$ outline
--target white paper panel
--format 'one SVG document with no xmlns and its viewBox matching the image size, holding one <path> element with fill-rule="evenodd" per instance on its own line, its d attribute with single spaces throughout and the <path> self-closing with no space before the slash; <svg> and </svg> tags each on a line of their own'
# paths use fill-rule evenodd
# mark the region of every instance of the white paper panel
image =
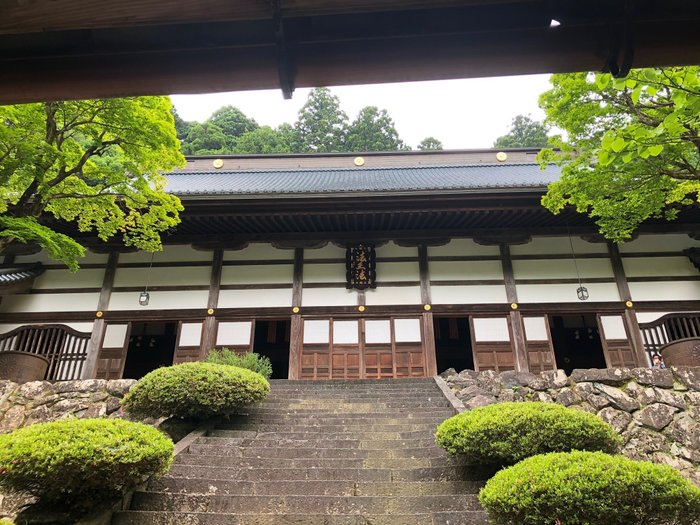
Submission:
<svg viewBox="0 0 700 525">
<path fill-rule="evenodd" d="M 302 299 L 302 306 L 350 306 L 357 305 L 357 292 L 353 290 L 348 290 L 344 288 L 310 288 L 303 290 Z"/>
<path fill-rule="evenodd" d="M 395 340 L 397 343 L 402 342 L 419 342 L 422 340 L 421 335 L 420 319 L 415 318 L 411 319 L 394 319 L 394 328 Z"/>
<path fill-rule="evenodd" d="M 369 344 L 387 343 L 391 343 L 391 337 L 390 320 L 365 320 L 365 342 Z"/>
<path fill-rule="evenodd" d="M 477 280 L 492 279 L 503 280 L 502 266 L 500 261 L 431 261 L 429 264 L 429 272 L 431 281 L 448 280 Z"/>
<path fill-rule="evenodd" d="M 330 335 L 330 320 L 304 320 L 303 331 L 303 344 L 325 344 L 329 343 Z"/>
<path fill-rule="evenodd" d="M 200 322 L 196 323 L 182 323 L 179 342 L 179 347 L 195 346 L 199 346 L 201 343 L 203 324 Z"/>
<path fill-rule="evenodd" d="M 33 286 L 34 289 L 84 288 L 101 288 L 104 277 L 105 269 L 82 269 L 75 273 L 68 270 L 47 270 L 35 279 Z"/>
<path fill-rule="evenodd" d="M 305 264 L 303 270 L 303 283 L 337 283 L 344 286 L 346 279 L 346 268 L 344 263 L 330 263 L 326 264 Z"/>
<path fill-rule="evenodd" d="M 94 312 L 97 306 L 99 298 L 99 293 L 95 292 L 93 293 L 74 293 L 52 294 L 22 294 L 3 297 L 0 306 L 0 312 L 44 312 L 87 311 Z"/>
<path fill-rule="evenodd" d="M 685 234 L 654 234 L 652 235 L 641 235 L 635 240 L 619 245 L 619 249 L 621 253 L 648 252 L 674 252 L 679 253 L 688 248 L 695 247 L 700 247 L 700 241 L 694 240 Z"/>
<path fill-rule="evenodd" d="M 520 303 L 551 303 L 566 302 L 581 303 L 577 296 L 576 291 L 578 287 L 577 283 L 569 284 L 546 284 L 524 285 L 517 285 L 518 298 Z M 602 301 L 620 301 L 618 290 L 615 283 L 587 283 L 583 282 L 584 286 L 588 289 L 590 297 L 589 301 L 601 302 Z"/>
<path fill-rule="evenodd" d="M 606 340 L 612 340 L 627 339 L 627 335 L 625 330 L 624 323 L 622 316 L 616 315 L 618 316 L 601 316 L 601 322 Z"/>
<path fill-rule="evenodd" d="M 382 287 L 381 285 L 376 289 L 366 291 L 365 299 L 368 306 L 379 305 L 393 305 L 412 304 L 417 305 L 421 304 L 421 299 L 420 286 L 398 287 Z"/>
<path fill-rule="evenodd" d="M 623 266 L 627 277 L 669 276 L 696 276 L 698 271 L 686 256 L 681 256 L 677 257 L 623 258 Z"/>
<path fill-rule="evenodd" d="M 475 337 L 476 342 L 497 342 L 508 341 L 510 340 L 510 336 L 508 328 L 508 319 L 504 317 L 505 318 L 473 318 Z"/>
<path fill-rule="evenodd" d="M 511 255 L 540 254 L 571 254 L 571 246 L 568 235 L 558 237 L 536 237 L 529 243 L 510 246 Z M 606 243 L 590 243 L 576 236 L 572 236 L 571 240 L 574 246 L 574 251 L 577 255 L 591 253 L 608 254 Z"/>
<path fill-rule="evenodd" d="M 274 248 L 270 243 L 252 243 L 243 250 L 226 250 L 224 253 L 224 261 L 235 260 L 285 260 L 293 262 L 294 258 L 294 250 L 285 250 Z"/>
<path fill-rule="evenodd" d="M 252 324 L 250 321 L 241 321 L 239 322 L 219 322 L 217 330 L 216 346 L 237 345 L 249 345 L 251 336 Z"/>
<path fill-rule="evenodd" d="M 444 286 L 432 285 L 431 290 L 432 300 L 433 304 L 480 304 L 507 303 L 505 285 Z"/>
<path fill-rule="evenodd" d="M 427 248 L 429 257 L 440 256 L 500 256 L 499 246 L 485 246 L 477 244 L 471 239 L 454 239 L 442 246 L 430 247 Z"/>
<path fill-rule="evenodd" d="M 513 260 L 513 265 L 514 275 L 516 279 L 547 279 L 570 278 L 577 278 L 576 266 L 578 266 L 578 272 L 582 279 L 597 277 L 614 279 L 614 274 L 611 262 L 607 259 L 577 259 L 576 265 L 572 259 L 565 259 L 518 260 Z"/>
<path fill-rule="evenodd" d="M 208 287 L 210 283 L 211 271 L 211 267 L 196 266 L 184 267 L 155 267 L 150 269 L 146 268 L 118 268 L 115 274 L 114 287 L 145 287 L 147 282 L 149 287 L 156 286 L 178 286 L 199 285 Z"/>
<path fill-rule="evenodd" d="M 108 324 L 105 328 L 105 333 L 103 341 L 103 348 L 122 348 L 125 344 L 125 342 L 128 326 L 127 324 Z"/>
<path fill-rule="evenodd" d="M 523 319 L 524 323 L 526 338 L 529 341 L 548 341 L 548 336 L 545 317 L 524 317 Z"/>
<path fill-rule="evenodd" d="M 238 284 L 287 284 L 292 287 L 293 281 L 293 264 L 275 264 L 273 265 L 230 266 L 223 266 L 221 285 Z"/>
<path fill-rule="evenodd" d="M 359 340 L 359 322 L 356 320 L 347 320 L 345 321 L 334 321 L 333 326 L 333 342 L 339 344 L 358 344 Z"/>
<path fill-rule="evenodd" d="M 292 307 L 292 287 L 280 289 L 258 289 L 236 290 L 221 290 L 218 304 L 218 308 L 231 308 L 282 307 Z"/>
<path fill-rule="evenodd" d="M 633 282 L 629 283 L 630 292 L 633 300 L 637 301 L 674 300 L 700 300 L 700 281 L 670 281 L 668 282 L 660 281 L 658 282 Z"/>
<path fill-rule="evenodd" d="M 140 306 L 138 302 L 139 296 L 139 292 L 116 292 L 111 295 L 109 306 L 109 310 L 132 310 L 141 311 L 146 310 L 207 308 L 208 290 L 196 290 L 194 291 L 157 291 L 149 292 L 150 296 L 149 304 L 146 306 Z"/>
</svg>

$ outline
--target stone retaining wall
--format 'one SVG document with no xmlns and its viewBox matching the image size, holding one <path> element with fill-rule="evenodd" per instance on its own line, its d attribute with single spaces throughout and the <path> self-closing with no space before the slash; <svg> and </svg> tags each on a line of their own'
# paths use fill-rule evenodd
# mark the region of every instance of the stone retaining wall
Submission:
<svg viewBox="0 0 700 525">
<path fill-rule="evenodd" d="M 477 372 L 468 369 L 458 373 L 451 368 L 440 375 L 467 409 L 505 401 L 535 401 L 554 402 L 596 414 L 616 428 L 625 440 L 622 453 L 630 458 L 648 460 L 674 466 L 700 486 L 700 368 L 649 369 L 645 368 L 629 369 L 625 368 L 574 370 L 570 377 L 560 370 L 535 374 L 520 372 Z"/>
</svg>

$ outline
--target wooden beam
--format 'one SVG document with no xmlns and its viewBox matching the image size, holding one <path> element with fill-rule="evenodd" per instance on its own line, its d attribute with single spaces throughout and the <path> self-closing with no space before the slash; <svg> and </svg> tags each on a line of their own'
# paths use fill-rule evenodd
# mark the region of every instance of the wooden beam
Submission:
<svg viewBox="0 0 700 525">
<path fill-rule="evenodd" d="M 423 245 L 418 247 L 418 256 L 421 292 L 421 300 L 424 305 L 429 305 L 432 303 L 431 290 L 431 284 L 429 272 L 429 263 L 427 246 Z"/>
<path fill-rule="evenodd" d="M 529 366 L 526 340 L 522 315 L 519 309 L 511 309 L 509 316 L 513 341 L 513 348 L 515 355 L 515 360 L 516 370 L 523 371 L 529 371 Z M 505 243 L 500 243 L 499 247 L 506 291 L 507 301 L 519 308 L 517 289 L 515 281 L 509 245 Z"/>
<path fill-rule="evenodd" d="M 214 316 L 210 314 L 205 318 L 200 351 L 201 358 L 204 358 L 207 351 L 215 347 L 216 340 L 216 335 L 217 321 L 216 314 L 221 286 L 221 278 L 223 263 L 223 248 L 216 248 L 213 252 L 210 279 L 209 292 L 207 304 L 207 309 L 213 309 L 215 312 Z"/>
</svg>

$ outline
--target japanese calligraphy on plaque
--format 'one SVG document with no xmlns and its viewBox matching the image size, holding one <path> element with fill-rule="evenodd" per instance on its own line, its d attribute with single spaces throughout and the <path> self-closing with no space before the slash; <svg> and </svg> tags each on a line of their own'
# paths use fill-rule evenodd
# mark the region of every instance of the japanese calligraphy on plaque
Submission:
<svg viewBox="0 0 700 525">
<path fill-rule="evenodd" d="M 376 252 L 374 247 L 370 245 L 360 244 L 355 246 L 349 246 L 346 251 L 346 287 L 349 289 L 355 289 L 362 290 L 376 287 Z"/>
</svg>

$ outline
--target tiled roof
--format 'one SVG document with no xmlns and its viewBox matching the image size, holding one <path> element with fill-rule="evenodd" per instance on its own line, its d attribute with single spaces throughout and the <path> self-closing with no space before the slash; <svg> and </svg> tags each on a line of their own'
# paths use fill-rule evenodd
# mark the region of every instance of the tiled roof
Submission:
<svg viewBox="0 0 700 525">
<path fill-rule="evenodd" d="M 552 164 L 542 171 L 537 164 L 479 164 L 477 165 L 334 169 L 307 169 L 276 171 L 235 171 L 231 170 L 191 171 L 168 174 L 168 191 L 181 196 L 192 195 L 285 195 L 384 192 L 445 191 L 532 188 L 543 188 L 560 177 L 560 169 Z"/>
<path fill-rule="evenodd" d="M 3 267 L 0 267 L 0 286 L 6 286 L 30 280 L 35 278 L 44 272 L 44 269 L 40 262 L 35 264 L 23 265 L 15 265 Z"/>
</svg>

